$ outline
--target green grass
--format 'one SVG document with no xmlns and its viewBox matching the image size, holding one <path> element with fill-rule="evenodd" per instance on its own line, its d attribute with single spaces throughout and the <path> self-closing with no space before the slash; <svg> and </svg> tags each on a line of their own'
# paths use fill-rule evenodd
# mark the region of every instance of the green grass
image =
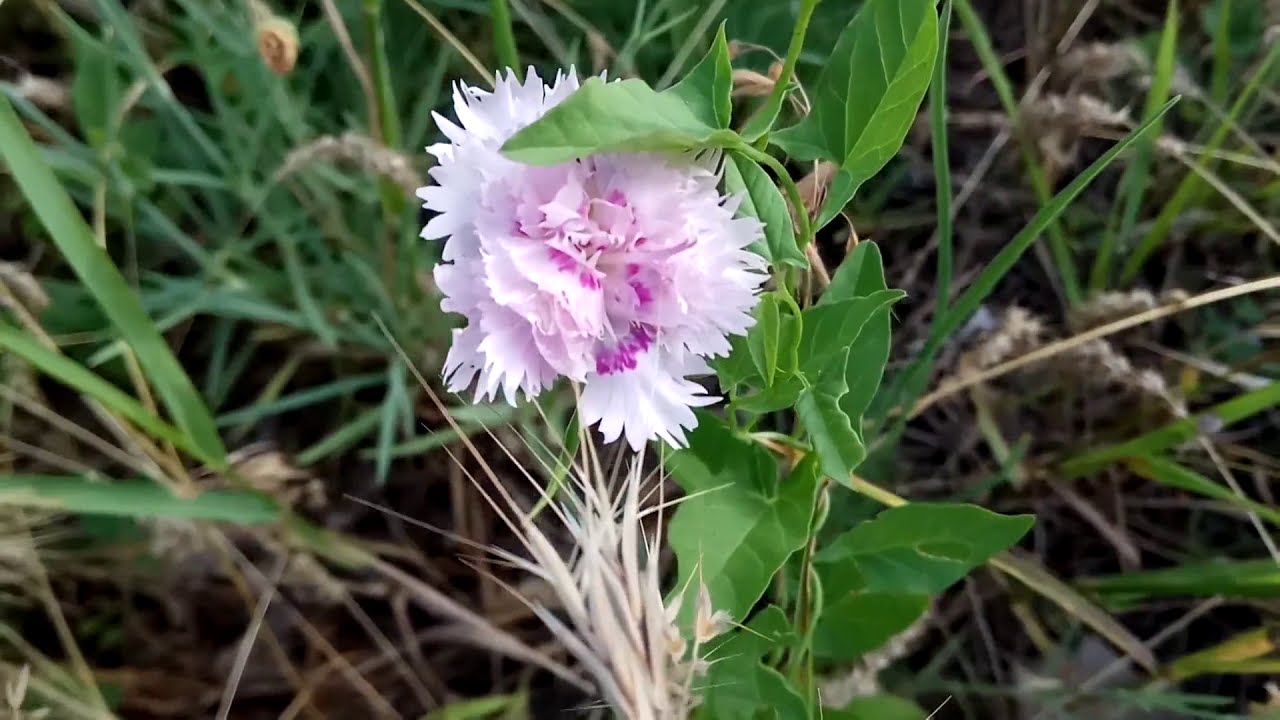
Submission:
<svg viewBox="0 0 1280 720">
<path fill-rule="evenodd" d="M 554 492 L 568 476 L 560 441 L 578 430 L 566 398 L 549 399 L 548 422 L 529 410 L 454 401 L 459 429 L 441 428 L 422 413 L 419 390 L 380 323 L 430 378 L 437 374 L 455 319 L 442 314 L 427 278 L 440 249 L 419 239 L 416 200 L 367 161 L 323 150 L 348 131 L 369 137 L 425 178 L 436 110 L 448 113 L 451 80 L 486 84 L 498 66 L 602 70 L 669 85 L 705 50 L 722 20 L 730 38 L 771 48 L 742 55 L 734 66 L 761 71 L 781 60 L 784 77 L 812 83 L 850 9 L 837 2 L 394 0 L 336 3 L 373 90 L 369 98 L 327 19 L 275 3 L 278 14 L 300 22 L 301 62 L 285 77 L 262 66 L 244 4 L 178 0 L 169 17 L 141 23 L 117 0 L 92 0 L 96 22 L 54 11 L 71 101 L 56 111 L 34 103 L 13 84 L 0 84 L 0 155 L 9 192 L 0 209 L 36 259 L 34 273 L 54 301 L 44 310 L 0 318 L 0 352 L 41 380 L 51 410 L 71 422 L 115 422 L 123 452 L 141 452 L 157 476 L 142 480 L 118 470 L 76 478 L 6 455 L 0 509 L 13 513 L 57 512 L 60 518 L 190 521 L 255 529 L 344 568 L 377 573 L 376 538 L 331 534 L 230 472 L 233 453 L 264 437 L 282 446 L 290 463 L 333 485 L 367 478 L 403 492 L 406 474 L 427 488 L 440 483 L 448 446 L 518 429 Z M 1093 142 L 1071 168 L 1050 168 L 1022 124 L 1023 50 L 979 0 L 942 3 L 941 50 L 925 119 L 931 143 L 917 142 L 855 199 L 849 214 L 872 229 L 895 277 L 925 244 L 917 226 L 938 239 L 932 279 L 909 287 L 911 301 L 937 308 L 924 322 L 894 319 L 900 345 L 867 424 L 878 458 L 866 476 L 909 496 L 919 479 L 939 480 L 976 503 L 1023 507 L 1041 494 L 1036 483 L 1074 481 L 1086 498 L 1104 472 L 1137 501 L 1153 490 L 1191 507 L 1213 504 L 1212 528 L 1235 536 L 1231 557 L 1205 556 L 1213 535 L 1189 519 L 1184 543 L 1159 547 L 1159 569 L 1079 576 L 1025 550 L 998 558 L 999 586 L 978 575 L 984 603 L 1012 606 L 1026 635 L 1061 642 L 1082 631 L 1099 634 L 1143 664 L 1154 664 L 1139 611 L 1164 599 L 1280 598 L 1273 566 L 1243 513 L 1280 527 L 1280 512 L 1258 492 L 1244 498 L 1223 484 L 1194 441 L 1210 437 L 1236 468 L 1272 480 L 1277 452 L 1265 429 L 1280 400 L 1280 364 L 1259 329 L 1270 318 L 1267 298 L 1241 298 L 1173 318 L 1134 344 L 1125 333 L 1111 339 L 1138 365 L 1190 372 L 1149 350 L 1163 345 L 1273 382 L 1245 392 L 1214 376 L 1185 382 L 1192 416 L 1154 427 L 1142 408 L 1125 405 L 1084 432 L 1045 426 L 1038 395 L 985 398 L 976 417 L 965 396 L 926 423 L 907 421 L 917 397 L 952 374 L 968 345 L 958 339 L 975 314 L 1017 303 L 1034 307 L 1056 329 L 1097 292 L 1184 287 L 1191 292 L 1275 273 L 1274 247 L 1254 239 L 1280 216 L 1280 186 L 1265 144 L 1278 133 L 1274 85 L 1280 45 L 1263 46 L 1261 16 L 1242 0 L 1171 4 L 1159 19 L 1107 14 L 1090 20 L 1081 38 L 1118 34 L 1142 48 L 1148 63 L 1134 84 L 1110 89 L 1112 101 L 1141 96 L 1132 133 Z M 981 186 L 997 211 L 971 216 L 953 197 L 977 140 L 961 121 L 994 108 L 1017 142 Z M 958 620 L 956 639 L 921 678 L 954 693 L 965 717 L 984 717 L 980 698 L 1021 692 L 973 675 L 974 625 Z M 1221 645 L 1160 652 L 1159 677 L 1240 676 L 1276 670 L 1270 656 L 1238 653 L 1253 631 L 1239 627 L 1240 639 L 1215 638 Z M 491 696 L 440 707 L 427 718 L 526 717 L 524 688 L 505 686 Z M 782 92 L 784 84 L 736 116 L 757 139 L 768 120 L 795 121 Z M 1065 304 L 1011 293 L 1014 287 L 1050 295 L 1026 257 L 1042 239 Z M 937 465 L 922 461 L 921 436 L 951 437 L 957 424 L 983 434 L 979 450 L 947 444 Z M 189 496 L 174 492 L 203 471 L 223 473 L 228 484 Z M 0 436 L 18 438 L 24 415 L 5 402 Z M 1160 138 L 1191 142 L 1186 167 L 1161 150 Z M 1035 549 L 1090 541 L 1048 530 Z M 836 222 L 817 240 L 825 252 L 839 250 Z M 977 457 L 979 485 L 956 475 Z M 1151 703 L 1186 701 L 1171 685 Z M 810 25 L 803 45 L 791 35 L 797 20 Z M 912 184 L 932 168 L 932 187 L 922 192 Z M 888 230 L 895 217 L 916 219 L 915 226 Z M 805 172 L 768 158 L 773 172 Z M 864 511 L 847 495 L 832 507 Z"/>
</svg>

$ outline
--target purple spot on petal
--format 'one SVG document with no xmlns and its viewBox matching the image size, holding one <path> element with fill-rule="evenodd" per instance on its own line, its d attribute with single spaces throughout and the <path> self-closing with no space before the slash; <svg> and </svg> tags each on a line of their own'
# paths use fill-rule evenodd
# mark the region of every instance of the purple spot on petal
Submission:
<svg viewBox="0 0 1280 720">
<path fill-rule="evenodd" d="M 562 251 L 553 248 L 548 250 L 548 254 L 550 258 L 555 264 L 558 270 L 565 272 L 569 272 L 575 270 L 579 264 L 573 257 Z"/>
<path fill-rule="evenodd" d="M 642 306 L 650 304 L 653 300 L 653 295 L 650 289 L 640 281 L 632 281 L 631 286 L 635 293 L 638 301 Z"/>
<path fill-rule="evenodd" d="M 627 200 L 625 195 L 618 188 L 610 191 L 606 197 L 606 201 L 612 204 L 623 206 L 627 205 Z"/>
</svg>

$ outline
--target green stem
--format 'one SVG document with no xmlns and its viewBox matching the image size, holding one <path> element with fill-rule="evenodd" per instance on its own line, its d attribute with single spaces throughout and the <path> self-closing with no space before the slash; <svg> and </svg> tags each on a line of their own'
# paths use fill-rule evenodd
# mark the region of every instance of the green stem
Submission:
<svg viewBox="0 0 1280 720">
<path fill-rule="evenodd" d="M 809 526 L 809 539 L 805 547 L 800 569 L 800 584 L 795 612 L 794 626 L 800 641 L 789 661 L 789 674 L 800 688 L 808 687 L 813 679 L 812 654 L 813 631 L 819 608 L 815 606 L 813 567 L 817 546 L 817 533 L 822 507 L 827 495 L 830 479 L 824 478 L 814 500 Z"/>
<path fill-rule="evenodd" d="M 742 133 L 743 137 L 751 144 L 767 135 L 780 111 L 787 91 L 794 76 L 794 72 L 804 45 L 807 29 L 817 6 L 822 0 L 803 0 L 784 63 L 782 70 L 770 94 L 760 112 L 748 122 Z"/>
<path fill-rule="evenodd" d="M 524 80 L 519 60 L 510 9 L 506 0 L 490 0 L 490 13 L 493 26 L 495 50 L 499 65 L 510 68 L 520 80 Z"/>
<path fill-rule="evenodd" d="M 798 246 L 803 251 L 813 239 L 813 232 L 812 223 L 802 197 L 795 183 L 783 165 L 776 159 L 767 153 L 745 144 L 735 147 L 735 149 L 751 159 L 771 169 L 777 177 L 788 197 L 795 211 L 794 215 L 798 223 Z"/>
<path fill-rule="evenodd" d="M 401 140 L 401 130 L 382 22 L 382 0 L 364 0 L 363 7 L 369 60 L 377 105 L 376 110 L 377 126 L 372 130 L 385 147 L 398 150 Z M 386 178 L 379 178 L 378 187 L 385 223 L 382 241 L 382 267 L 383 281 L 394 303 L 398 296 L 399 264 L 397 260 L 395 219 L 406 210 L 407 202 L 402 190 L 392 181 Z"/>
</svg>

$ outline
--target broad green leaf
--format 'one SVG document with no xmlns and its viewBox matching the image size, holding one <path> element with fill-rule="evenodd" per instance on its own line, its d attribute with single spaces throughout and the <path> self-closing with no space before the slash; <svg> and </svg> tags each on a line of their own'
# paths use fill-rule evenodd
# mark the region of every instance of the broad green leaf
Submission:
<svg viewBox="0 0 1280 720">
<path fill-rule="evenodd" d="M 818 305 L 822 305 L 864 297 L 888 289 L 883 268 L 882 257 L 877 245 L 870 241 L 864 241 L 857 244 L 837 268 L 830 284 L 819 299 Z"/>
<path fill-rule="evenodd" d="M 915 703 L 899 697 L 887 695 L 854 698 L 843 710 L 824 710 L 824 720 L 925 720 L 930 716 Z"/>
<path fill-rule="evenodd" d="M 806 269 L 809 263 L 798 246 L 792 218 L 784 197 L 767 172 L 755 161 L 735 153 L 729 153 L 725 163 L 725 186 L 728 193 L 741 193 L 743 199 L 738 214 L 759 219 L 764 227 L 764 241 L 752 244 L 752 249 L 766 259 L 776 268 L 783 264 Z"/>
<path fill-rule="evenodd" d="M 736 335 L 729 338 L 731 350 L 727 356 L 713 359 L 711 364 L 716 372 L 721 388 L 727 392 L 749 381 L 760 379 L 752 359 L 747 336 Z"/>
<path fill-rule="evenodd" d="M 793 376 L 784 381 L 763 389 L 756 393 L 738 399 L 734 404 L 734 408 L 758 414 L 763 414 L 782 410 L 793 407 L 806 386 L 804 380 L 798 376 Z"/>
<path fill-rule="evenodd" d="M 723 22 L 711 47 L 702 60 L 680 81 L 661 93 L 679 98 L 702 123 L 710 127 L 725 129 L 730 128 L 732 103 L 732 70 Z"/>
<path fill-rule="evenodd" d="M 778 353 L 782 330 L 782 302 L 773 294 L 767 294 L 760 300 L 757 325 L 753 327 L 747 338 L 750 355 L 757 371 L 763 379 L 766 387 L 772 386 L 778 371 Z"/>
<path fill-rule="evenodd" d="M 802 329 L 802 319 L 792 314 L 791 304 L 778 293 L 771 293 L 764 296 L 754 311 L 755 322 L 746 336 L 731 336 L 730 341 L 731 350 L 728 356 L 716 359 L 712 362 L 722 386 L 726 391 L 748 382 L 757 387 L 769 385 L 763 363 L 773 363 L 775 379 L 793 377 L 799 363 L 798 347 Z"/>
<path fill-rule="evenodd" d="M 706 677 L 704 705 L 697 716 L 711 720 L 755 720 L 762 711 L 781 720 L 800 720 L 809 716 L 805 701 L 784 676 L 761 662 L 764 656 L 791 646 L 795 639 L 786 616 L 778 606 L 770 606 L 756 614 L 744 630 L 738 630 L 709 649 L 707 655 L 715 661 Z"/>
<path fill-rule="evenodd" d="M 683 150 L 714 146 L 728 146 L 737 141 L 737 135 L 730 130 L 718 129 L 703 122 L 680 97 L 656 92 L 641 80 L 635 79 L 607 82 L 593 76 L 568 98 L 507 140 L 501 151 L 512 160 L 533 165 L 554 165 L 597 153 Z"/>
<path fill-rule="evenodd" d="M 856 340 L 851 346 L 845 377 L 848 391 L 841 401 L 841 407 L 856 429 L 860 429 L 862 418 L 870 405 L 880 385 L 891 348 L 891 307 L 887 306 L 874 312 L 867 320 Z M 881 255 L 876 244 L 869 242 L 858 243 L 851 254 L 842 262 L 819 301 L 819 306 L 870 295 L 887 290 Z"/>
<path fill-rule="evenodd" d="M 679 504 L 668 530 L 668 540 L 678 559 L 679 579 L 674 587 L 683 587 L 695 574 L 707 585 L 713 605 L 740 621 L 759 599 L 787 558 L 804 544 L 818 486 L 815 463 L 803 462 L 785 481 L 778 483 L 776 462 L 766 450 L 735 435 L 720 419 L 700 412 L 698 426 L 689 436 L 689 448 L 674 453 L 667 463 L 674 478 L 689 497 Z M 684 607 L 691 611 L 693 603 L 685 602 Z"/>
<path fill-rule="evenodd" d="M 0 505 L 11 505 L 80 514 L 138 518 L 170 518 L 217 521 L 241 524 L 259 524 L 272 523 L 283 518 L 283 512 L 267 495 L 250 491 L 206 491 L 189 498 L 177 496 L 164 487 L 153 482 L 141 480 L 104 482 L 78 477 L 46 476 L 0 476 Z"/>
<path fill-rule="evenodd" d="M 175 422 L 200 452 L 202 460 L 216 468 L 225 467 L 226 452 L 209 410 L 155 325 L 145 312 L 137 295 L 118 270 L 105 250 L 96 243 L 81 214 L 39 153 L 6 97 L 0 104 L 0 152 L 17 184 L 64 257 L 133 350 L 148 380 L 155 388 Z"/>
<path fill-rule="evenodd" d="M 818 620 L 814 635 L 814 653 L 827 660 L 853 661 L 867 653 L 877 649 L 918 620 L 928 607 L 929 599 L 926 595 L 867 592 L 846 592 L 838 596 L 832 594 L 827 578 L 840 572 L 838 567 L 830 566 L 823 570 L 827 604 Z M 839 581 L 834 576 L 830 581 Z"/>
<path fill-rule="evenodd" d="M 812 111 L 799 124 L 777 132 L 771 139 L 795 160 L 827 159 L 840 164 L 815 225 L 819 228 L 835 216 L 851 200 L 861 184 L 879 172 L 900 148 L 927 91 L 937 51 L 937 17 L 934 0 L 867 0 L 844 31 L 811 92 Z"/>
<path fill-rule="evenodd" d="M 845 485 L 850 484 L 850 475 L 866 456 L 866 449 L 858 432 L 839 405 L 848 390 L 844 375 L 849 353 L 847 347 L 843 353 L 829 357 L 828 366 L 820 372 L 811 386 L 802 392 L 796 403 L 796 414 L 807 432 L 825 475 Z"/>
<path fill-rule="evenodd" d="M 802 312 L 803 332 L 798 353 L 800 365 L 808 377 L 813 377 L 825 370 L 831 357 L 842 352 L 855 343 L 867 322 L 875 313 L 904 297 L 904 293 L 897 290 L 883 290 L 867 296 L 839 302 L 817 305 Z"/>
<path fill-rule="evenodd" d="M 1031 516 L 1005 516 L 971 505 L 913 503 L 888 510 L 846 532 L 818 554 L 817 563 L 820 571 L 841 573 L 843 578 L 860 578 L 862 587 L 871 592 L 922 594 L 929 595 L 940 593 L 974 568 L 1015 543 L 1028 531 L 1034 521 Z"/>
</svg>

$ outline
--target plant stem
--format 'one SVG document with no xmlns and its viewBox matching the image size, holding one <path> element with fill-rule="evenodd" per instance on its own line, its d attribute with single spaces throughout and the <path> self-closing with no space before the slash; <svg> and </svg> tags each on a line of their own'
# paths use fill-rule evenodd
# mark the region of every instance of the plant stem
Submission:
<svg viewBox="0 0 1280 720">
<path fill-rule="evenodd" d="M 509 67 L 516 75 L 523 82 L 523 75 L 519 60 L 510 9 L 506 0 L 490 0 L 490 13 L 493 26 L 495 50 L 499 66 Z"/>
<path fill-rule="evenodd" d="M 768 167 L 774 172 L 791 202 L 798 225 L 798 245 L 801 250 L 805 249 L 813 239 L 813 232 L 811 220 L 798 188 L 784 166 L 776 159 L 767 153 L 743 143 L 735 149 L 759 163 Z"/>
<path fill-rule="evenodd" d="M 812 656 L 812 643 L 815 618 L 820 614 L 820 608 L 816 606 L 814 589 L 813 565 L 817 547 L 817 533 L 820 517 L 830 484 L 830 478 L 823 478 L 814 499 L 809 526 L 809 538 L 804 550 L 800 570 L 800 584 L 796 605 L 794 625 L 799 641 L 798 647 L 789 662 L 789 673 L 798 687 L 804 688 L 809 686 L 813 679 Z"/>
<path fill-rule="evenodd" d="M 817 6 L 822 0 L 802 0 L 799 13 L 782 70 L 770 94 L 760 112 L 748 122 L 742 133 L 748 142 L 754 142 L 766 136 L 780 112 L 784 98 L 794 76 L 794 71 L 803 48 L 807 29 Z"/>
</svg>

